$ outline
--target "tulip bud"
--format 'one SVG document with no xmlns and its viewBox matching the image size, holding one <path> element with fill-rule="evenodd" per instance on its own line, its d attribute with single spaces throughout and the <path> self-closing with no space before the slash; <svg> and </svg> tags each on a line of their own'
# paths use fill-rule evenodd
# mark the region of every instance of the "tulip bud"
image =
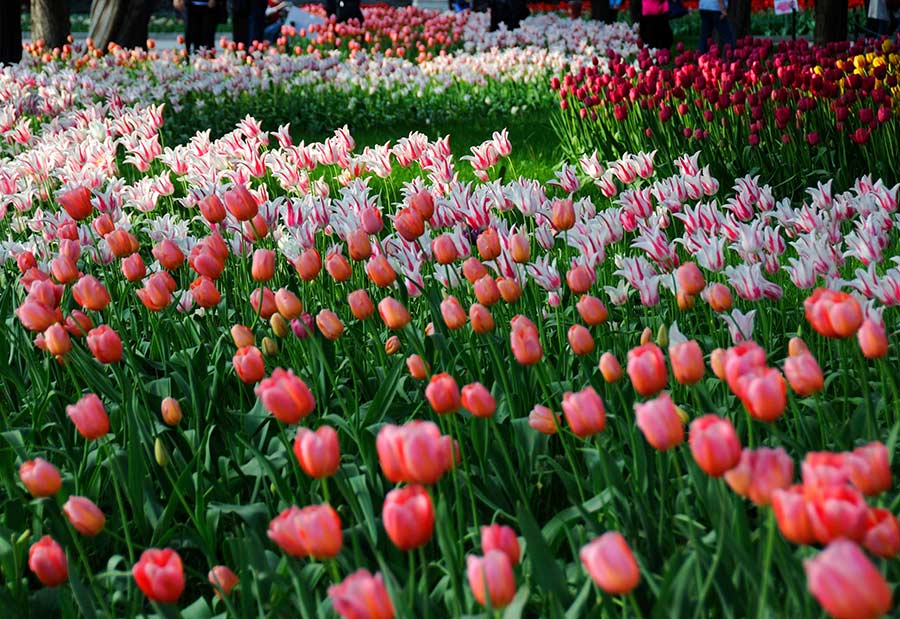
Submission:
<svg viewBox="0 0 900 619">
<path fill-rule="evenodd" d="M 395 335 L 389 337 L 385 343 L 384 347 L 385 351 L 388 355 L 392 355 L 398 352 L 401 347 L 401 343 L 399 338 Z"/>
<path fill-rule="evenodd" d="M 267 357 L 272 357 L 277 355 L 279 351 L 279 348 L 277 344 L 274 340 L 267 336 L 265 336 L 262 341 L 262 347 L 261 345 L 262 354 Z"/>
<path fill-rule="evenodd" d="M 160 437 L 156 437 L 154 444 L 154 453 L 155 459 L 157 463 L 160 467 L 165 467 L 167 464 L 169 459 L 167 451 Z"/>
<path fill-rule="evenodd" d="M 178 425 L 182 419 L 182 410 L 179 402 L 175 399 L 171 397 L 167 397 L 162 400 L 161 407 L 161 413 L 163 420 L 167 425 L 172 426 Z"/>
</svg>

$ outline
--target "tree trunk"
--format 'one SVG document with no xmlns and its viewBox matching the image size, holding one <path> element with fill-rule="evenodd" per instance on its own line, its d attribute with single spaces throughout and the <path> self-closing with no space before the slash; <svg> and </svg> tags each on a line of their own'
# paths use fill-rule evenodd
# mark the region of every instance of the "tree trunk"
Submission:
<svg viewBox="0 0 900 619">
<path fill-rule="evenodd" d="M 145 47 L 148 36 L 149 20 L 153 2 L 149 0 L 94 0 L 91 7 L 91 16 L 90 36 L 98 49 L 105 50 L 111 42 L 126 48 Z"/>
<path fill-rule="evenodd" d="M 751 0 L 730 0 L 728 4 L 728 10 L 729 16 L 736 40 L 751 34 L 751 12 L 752 4 Z"/>
<path fill-rule="evenodd" d="M 815 42 L 821 44 L 829 42 L 846 40 L 848 36 L 848 0 L 815 0 Z"/>
<path fill-rule="evenodd" d="M 31 41 L 43 40 L 47 48 L 54 48 L 61 47 L 67 43 L 67 38 L 71 34 L 68 4 L 68 0 L 31 0 Z"/>
<path fill-rule="evenodd" d="M 21 0 L 0 0 L 0 14 L 3 18 L 0 22 L 0 65 L 17 63 L 21 60 L 22 54 L 21 5 Z"/>
</svg>

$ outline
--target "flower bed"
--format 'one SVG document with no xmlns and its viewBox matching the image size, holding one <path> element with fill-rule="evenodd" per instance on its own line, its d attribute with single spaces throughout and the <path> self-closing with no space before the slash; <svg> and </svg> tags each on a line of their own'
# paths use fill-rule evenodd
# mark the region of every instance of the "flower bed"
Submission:
<svg viewBox="0 0 900 619">
<path fill-rule="evenodd" d="M 285 128 L 268 132 L 250 117 L 216 141 L 201 133 L 183 145 L 162 147 L 158 136 L 165 112 L 112 101 L 65 111 L 7 147 L 2 161 L 0 335 L 4 499 L 0 499 L 4 604 L 53 616 L 70 607 L 97 616 L 130 617 L 147 610 L 189 616 L 458 617 L 504 608 L 507 616 L 822 616 L 876 617 L 894 610 L 890 586 L 900 581 L 897 493 L 889 464 L 897 440 L 896 319 L 898 268 L 892 265 L 898 189 L 863 176 L 845 193 L 820 184 L 796 202 L 751 176 L 720 186 L 703 156 L 680 156 L 667 176 L 652 152 L 606 160 L 586 156 L 560 168 L 553 183 L 497 177 L 513 146 L 501 130 L 459 164 L 443 141 L 412 133 L 392 143 L 360 150 L 344 128 L 322 143 L 294 144 Z"/>
</svg>

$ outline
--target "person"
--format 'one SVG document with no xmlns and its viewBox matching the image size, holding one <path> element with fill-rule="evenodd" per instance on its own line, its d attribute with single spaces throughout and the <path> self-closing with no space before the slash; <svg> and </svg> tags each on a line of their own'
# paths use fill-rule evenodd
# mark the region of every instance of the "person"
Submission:
<svg viewBox="0 0 900 619">
<path fill-rule="evenodd" d="M 249 35 L 250 43 L 256 41 L 260 42 L 264 40 L 265 30 L 267 24 L 266 13 L 268 6 L 268 0 L 249 0 Z"/>
<path fill-rule="evenodd" d="M 235 44 L 243 44 L 245 48 L 250 45 L 250 31 L 249 27 L 250 11 L 250 5 L 249 0 L 231 0 L 232 30 L 232 39 Z"/>
<path fill-rule="evenodd" d="M 500 23 L 504 23 L 508 30 L 514 30 L 518 28 L 521 21 L 530 15 L 530 11 L 525 0 L 490 0 L 490 19 L 489 32 L 495 32 L 499 27 Z"/>
<path fill-rule="evenodd" d="M 280 35 L 282 27 L 285 21 L 286 13 L 289 6 L 287 2 L 276 0 L 268 0 L 268 6 L 266 12 L 268 22 L 264 31 L 264 39 L 270 43 L 274 44 Z"/>
<path fill-rule="evenodd" d="M 0 21 L 0 65 L 19 63 L 22 57 L 22 43 L 21 16 L 22 0 L 0 0 L 0 15 L 4 16 Z"/>
<path fill-rule="evenodd" d="M 202 49 L 214 49 L 215 33 L 219 15 L 216 9 L 216 0 L 173 0 L 173 6 L 175 10 L 183 13 L 185 17 L 185 43 L 188 53 Z"/>
<path fill-rule="evenodd" d="M 669 8 L 667 0 L 641 0 L 640 36 L 646 46 L 657 49 L 666 49 L 671 48 L 673 41 L 673 34 L 669 23 L 668 12 Z"/>
<path fill-rule="evenodd" d="M 736 45 L 735 38 L 730 26 L 727 8 L 727 0 L 700 0 L 699 9 L 701 25 L 700 32 L 699 50 L 701 54 L 707 53 L 709 48 L 709 39 L 714 28 L 718 33 L 720 46 L 730 45 L 733 50 Z"/>
</svg>

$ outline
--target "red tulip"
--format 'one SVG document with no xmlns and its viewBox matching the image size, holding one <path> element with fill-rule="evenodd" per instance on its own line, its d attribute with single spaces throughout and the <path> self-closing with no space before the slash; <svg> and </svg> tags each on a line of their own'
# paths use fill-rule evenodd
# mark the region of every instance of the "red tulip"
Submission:
<svg viewBox="0 0 900 619">
<path fill-rule="evenodd" d="M 28 563 L 30 569 L 45 586 L 52 588 L 57 587 L 68 579 L 68 564 L 64 551 L 58 543 L 47 534 L 30 547 Z"/>
<path fill-rule="evenodd" d="M 376 447 L 383 474 L 393 483 L 403 482 L 426 485 L 435 484 L 453 464 L 454 450 L 450 437 L 442 435 L 436 424 L 431 422 L 415 420 L 402 426 L 386 425 L 380 430 L 376 440 Z"/>
<path fill-rule="evenodd" d="M 595 583 L 604 591 L 612 595 L 625 595 L 634 590 L 640 582 L 640 571 L 632 552 L 623 536 L 617 532 L 607 532 L 582 548 L 579 553 L 582 564 Z"/>
<path fill-rule="evenodd" d="M 483 260 L 489 261 L 494 259 L 500 255 L 501 249 L 498 233 L 493 228 L 489 228 L 479 234 L 476 241 L 476 245 L 480 255 Z"/>
<path fill-rule="evenodd" d="M 675 379 L 678 383 L 685 385 L 692 385 L 700 381 L 703 376 L 705 369 L 702 350 L 697 342 L 693 340 L 690 340 L 673 345 L 669 347 L 669 357 Z"/>
<path fill-rule="evenodd" d="M 91 191 L 86 187 L 80 186 L 69 190 L 61 194 L 57 198 L 58 203 L 62 206 L 72 219 L 79 221 L 87 218 L 91 213 L 93 209 L 91 202 Z"/>
<path fill-rule="evenodd" d="M 84 308 L 89 310 L 100 311 L 107 307 L 110 302 L 110 296 L 105 286 L 94 277 L 90 275 L 86 275 L 82 277 L 73 285 L 72 290 L 73 299 Z"/>
<path fill-rule="evenodd" d="M 268 282 L 274 277 L 275 267 L 275 252 L 272 250 L 260 249 L 256 249 L 253 255 L 251 269 L 251 275 L 254 281 L 259 282 Z"/>
<path fill-rule="evenodd" d="M 554 228 L 559 231 L 563 231 L 571 229 L 575 224 L 576 217 L 572 199 L 569 197 L 561 200 L 555 200 L 551 206 L 551 222 Z"/>
<path fill-rule="evenodd" d="M 316 326 L 325 338 L 332 341 L 339 339 L 343 333 L 344 325 L 336 314 L 329 310 L 323 309 L 316 315 Z"/>
<path fill-rule="evenodd" d="M 238 349 L 233 358 L 233 366 L 240 380 L 245 383 L 249 384 L 256 383 L 263 379 L 265 371 L 264 363 L 261 352 L 254 346 L 245 346 Z"/>
<path fill-rule="evenodd" d="M 548 408 L 541 405 L 536 405 L 529 414 L 528 422 L 530 427 L 541 433 L 548 435 L 556 434 L 561 423 L 561 419 L 559 415 L 554 413 Z"/>
<path fill-rule="evenodd" d="M 175 242 L 169 239 L 164 239 L 155 246 L 152 250 L 152 254 L 159 262 L 162 267 L 167 270 L 174 270 L 180 267 L 184 262 L 185 258 L 184 254 Z"/>
<path fill-rule="evenodd" d="M 217 565 L 210 570 L 208 574 L 208 581 L 214 586 L 216 595 L 221 599 L 224 596 L 229 596 L 231 592 L 239 583 L 239 578 L 231 569 L 224 565 Z"/>
<path fill-rule="evenodd" d="M 63 356 L 69 353 L 72 347 L 71 339 L 69 334 L 63 326 L 59 323 L 54 323 L 44 333 L 44 338 L 48 352 L 56 356 Z"/>
<path fill-rule="evenodd" d="M 888 343 L 884 328 L 881 324 L 870 319 L 865 319 L 857 332 L 857 337 L 859 346 L 865 358 L 870 359 L 882 358 L 886 356 L 888 347 Z"/>
<path fill-rule="evenodd" d="M 845 538 L 860 542 L 864 535 L 868 508 L 862 495 L 849 486 L 829 486 L 807 490 L 807 512 L 816 540 L 823 544 L 827 544 L 839 538 Z"/>
<path fill-rule="evenodd" d="M 584 265 L 577 265 L 566 272 L 566 281 L 569 288 L 574 294 L 581 294 L 587 292 L 594 282 L 595 274 L 589 268 Z"/>
<path fill-rule="evenodd" d="M 333 558 L 340 552 L 343 544 L 343 536 L 341 520 L 336 511 L 328 504 L 308 506 L 302 509 L 295 506 L 288 508 L 270 522 L 268 536 L 283 550 L 293 557 L 304 557 L 309 556 L 319 560 Z"/>
<path fill-rule="evenodd" d="M 84 497 L 78 496 L 70 496 L 64 505 L 63 510 L 73 527 L 81 534 L 85 536 L 91 537 L 95 536 L 101 532 L 105 525 L 105 516 L 101 510 L 90 500 Z"/>
<path fill-rule="evenodd" d="M 402 551 L 408 551 L 425 545 L 432 538 L 435 521 L 435 515 L 431 498 L 424 486 L 416 485 L 409 485 L 389 492 L 385 498 L 382 515 L 385 530 L 396 547 Z"/>
<path fill-rule="evenodd" d="M 878 570 L 868 559 L 854 542 L 846 540 L 836 540 L 817 556 L 804 562 L 809 590 L 829 615 L 837 619 L 875 619 L 889 612 L 891 608 L 891 589 Z"/>
<path fill-rule="evenodd" d="M 666 392 L 655 399 L 642 403 L 634 403 L 638 426 L 649 443 L 658 450 L 663 451 L 667 450 L 682 443 L 684 439 L 684 430 L 683 423 L 670 397 Z"/>
<path fill-rule="evenodd" d="M 792 389 L 801 397 L 810 396 L 822 390 L 824 386 L 824 378 L 821 368 L 813 356 L 809 352 L 792 356 L 784 361 L 784 373 Z"/>
<path fill-rule="evenodd" d="M 155 602 L 172 604 L 176 602 L 183 592 L 185 585 L 184 573 L 181 559 L 177 552 L 171 549 L 159 549 L 151 548 L 143 552 L 139 561 L 132 567 L 132 574 L 138 586 L 148 599 Z"/>
<path fill-rule="evenodd" d="M 392 330 L 398 330 L 403 328 L 410 322 L 411 318 L 408 311 L 402 303 L 391 297 L 386 297 L 379 302 L 378 307 L 379 314 L 386 326 Z"/>
<path fill-rule="evenodd" d="M 745 373 L 738 378 L 735 391 L 752 417 L 761 421 L 772 422 L 778 419 L 784 411 L 786 406 L 786 384 L 782 375 L 776 368 L 764 368 Z"/>
<path fill-rule="evenodd" d="M 452 238 L 448 234 L 443 234 L 432 240 L 432 253 L 436 262 L 442 265 L 447 265 L 453 263 L 459 256 L 458 252 Z"/>
<path fill-rule="evenodd" d="M 495 399 L 488 389 L 480 383 L 477 382 L 464 386 L 461 393 L 461 406 L 477 417 L 486 418 L 492 417 L 496 409 L 496 403 Z"/>
<path fill-rule="evenodd" d="M 61 314 L 57 308 L 52 308 L 42 303 L 26 300 L 16 309 L 16 314 L 23 326 L 30 331 L 35 332 L 44 332 L 53 324 L 61 319 Z"/>
<path fill-rule="evenodd" d="M 416 380 L 424 380 L 427 376 L 428 370 L 425 363 L 419 355 L 413 354 L 406 359 L 406 364 L 411 376 Z"/>
<path fill-rule="evenodd" d="M 501 609 L 507 606 L 515 596 L 516 590 L 516 585 L 511 563 L 509 557 L 503 552 L 499 550 L 491 550 L 482 557 L 467 556 L 467 576 L 474 598 L 483 606 L 489 605 L 495 609 Z"/>
<path fill-rule="evenodd" d="M 809 297 L 804 302 L 804 306 L 806 317 L 810 324 L 820 335 L 833 338 L 844 338 L 855 334 L 863 322 L 862 310 L 857 300 L 847 293 L 834 291 L 820 287 Z"/>
<path fill-rule="evenodd" d="M 793 478 L 794 464 L 790 457 L 782 448 L 773 449 L 762 447 L 755 450 L 744 448 L 738 466 L 725 473 L 725 479 L 734 492 L 749 499 L 758 505 L 768 505 L 771 501 L 771 495 L 774 490 L 790 486 Z"/>
<path fill-rule="evenodd" d="M 311 392 L 303 380 L 296 376 L 293 371 L 276 368 L 269 377 L 259 383 L 254 390 L 267 410 L 283 423 L 292 424 L 297 423 L 311 413 L 315 408 L 315 400 Z"/>
<path fill-rule="evenodd" d="M 37 458 L 33 460 L 24 462 L 20 467 L 19 472 L 20 478 L 27 489 L 36 498 L 48 497 L 54 495 L 61 489 L 61 477 L 58 470 L 53 464 L 41 458 Z"/>
<path fill-rule="evenodd" d="M 146 266 L 143 259 L 140 254 L 135 253 L 123 259 L 121 263 L 121 270 L 124 276 L 128 281 L 133 282 L 143 279 L 146 275 Z"/>
<path fill-rule="evenodd" d="M 522 365 L 534 365 L 543 357 L 543 351 L 537 329 L 532 322 L 526 319 L 526 321 L 516 320 L 522 316 L 516 316 L 513 320 L 513 327 L 510 335 L 511 349 L 517 361 Z"/>
<path fill-rule="evenodd" d="M 890 489 L 892 485 L 892 477 L 888 451 L 883 443 L 877 441 L 857 448 L 845 456 L 844 465 L 851 482 L 866 496 L 875 496 Z"/>
<path fill-rule="evenodd" d="M 627 372 L 636 391 L 643 396 L 652 396 L 666 387 L 668 376 L 664 356 L 659 347 L 652 343 L 646 343 L 629 351 L 627 357 Z"/>
<path fill-rule="evenodd" d="M 359 320 L 365 320 L 369 318 L 374 314 L 375 308 L 373 303 L 367 292 L 363 289 L 359 289 L 352 292 L 348 296 L 348 303 L 353 314 Z"/>
<path fill-rule="evenodd" d="M 203 308 L 212 308 L 219 304 L 221 300 L 221 295 L 213 281 L 209 278 L 204 276 L 199 276 L 190 286 L 190 293 L 197 305 Z"/>
<path fill-rule="evenodd" d="M 774 490 L 771 495 L 771 503 L 778 526 L 784 538 L 796 544 L 811 544 L 815 542 L 815 535 L 809 520 L 807 509 L 806 490 L 802 485 L 795 485 L 787 488 Z"/>
<path fill-rule="evenodd" d="M 596 297 L 588 295 L 583 295 L 576 304 L 576 308 L 580 316 L 585 323 L 590 326 L 594 326 L 602 324 L 607 321 L 608 313 L 606 308 L 601 300 Z"/>
<path fill-rule="evenodd" d="M 66 412 L 80 434 L 88 440 L 95 440 L 107 434 L 110 428 L 109 419 L 103 404 L 98 396 L 94 394 L 88 394 L 83 397 L 74 405 L 67 406 Z"/>
<path fill-rule="evenodd" d="M 336 612 L 344 619 L 394 619 L 395 613 L 393 605 L 380 573 L 374 576 L 366 570 L 362 569 L 347 577 L 341 584 L 330 586 L 328 590 L 329 597 Z"/>
<path fill-rule="evenodd" d="M 117 228 L 105 236 L 104 239 L 114 256 L 118 258 L 124 258 L 138 251 L 139 245 L 137 238 L 131 233 L 121 228 Z"/>
<path fill-rule="evenodd" d="M 491 307 L 500 301 L 500 292 L 496 282 L 492 277 L 486 275 L 474 281 L 474 291 L 479 303 L 487 307 Z"/>
<path fill-rule="evenodd" d="M 327 273 L 337 282 L 341 282 L 349 280 L 352 275 L 352 267 L 346 258 L 342 255 L 338 253 L 332 253 L 327 256 L 325 266 Z"/>
<path fill-rule="evenodd" d="M 719 417 L 713 414 L 708 414 L 693 420 L 690 425 L 689 442 L 691 452 L 698 466 L 708 475 L 715 477 L 719 477 L 739 464 L 741 457 L 741 445 L 733 425 L 729 419 Z"/>
<path fill-rule="evenodd" d="M 590 354 L 594 349 L 594 340 L 589 331 L 585 326 L 576 324 L 570 327 L 567 334 L 567 338 L 570 346 L 574 354 L 580 356 Z"/>
<path fill-rule="evenodd" d="M 431 377 L 429 384 L 426 388 L 425 393 L 427 400 L 435 412 L 440 415 L 454 412 L 460 408 L 461 404 L 461 395 L 456 381 L 452 376 L 447 373 L 440 373 Z"/>
<path fill-rule="evenodd" d="M 679 291 L 691 296 L 695 296 L 701 293 L 706 285 L 704 277 L 698 266 L 693 262 L 686 262 L 679 267 L 676 271 L 676 280 Z"/>
<path fill-rule="evenodd" d="M 120 362 L 123 354 L 123 349 L 121 340 L 119 336 L 113 329 L 106 325 L 101 325 L 88 332 L 86 339 L 89 348 L 94 356 L 100 363 L 107 364 Z"/>
<path fill-rule="evenodd" d="M 220 199 L 214 193 L 199 202 L 198 206 L 202 216 L 211 224 L 219 223 L 225 219 L 226 214 L 225 207 Z"/>
<path fill-rule="evenodd" d="M 465 325 L 467 318 L 466 313 L 456 298 L 452 296 L 448 296 L 440 303 L 440 309 L 442 317 L 448 329 L 453 330 L 459 329 Z"/>
<path fill-rule="evenodd" d="M 494 320 L 489 309 L 478 303 L 474 303 L 470 306 L 469 315 L 469 319 L 474 333 L 479 334 L 484 334 L 493 330 L 495 326 Z"/>
<path fill-rule="evenodd" d="M 574 434 L 582 438 L 586 438 L 603 431 L 606 423 L 606 417 L 605 408 L 602 400 L 593 387 L 589 386 L 577 393 L 566 392 L 563 398 L 562 407 L 567 423 Z"/>
<path fill-rule="evenodd" d="M 230 213 L 239 221 L 247 221 L 252 219 L 258 214 L 258 204 L 255 198 L 243 184 L 239 184 L 230 190 L 225 192 L 224 197 L 225 206 Z"/>
<path fill-rule="evenodd" d="M 312 478 L 319 479 L 334 475 L 338 470 L 340 463 L 340 452 L 337 432 L 330 426 L 324 425 L 314 431 L 301 427 L 296 435 L 293 447 L 294 453 L 303 471 Z"/>
<path fill-rule="evenodd" d="M 358 261 L 367 260 L 372 254 L 371 244 L 368 236 L 366 230 L 358 228 L 349 233 L 346 238 L 348 249 L 348 253 L 351 259 Z M 380 222 L 380 216 L 378 221 Z"/>
<path fill-rule="evenodd" d="M 706 290 L 706 297 L 713 311 L 721 313 L 729 311 L 733 304 L 733 297 L 731 292 L 726 285 L 719 283 L 712 283 Z"/>
<path fill-rule="evenodd" d="M 319 252 L 314 248 L 308 248 L 301 253 L 299 257 L 294 261 L 294 266 L 303 282 L 309 282 L 315 280 L 321 270 L 322 264 Z"/>
<path fill-rule="evenodd" d="M 396 273 L 394 269 L 390 264 L 385 256 L 380 255 L 372 257 L 367 263 L 365 269 L 368 277 L 377 287 L 385 288 L 393 284 L 396 280 Z"/>
<path fill-rule="evenodd" d="M 50 271 L 55 280 L 62 284 L 69 284 L 75 281 L 79 277 L 80 273 L 74 260 L 68 256 L 64 255 L 60 255 L 51 262 Z"/>
<path fill-rule="evenodd" d="M 274 293 L 267 287 L 261 287 L 253 290 L 249 297 L 249 301 L 254 313 L 257 313 L 263 320 L 269 320 L 277 311 L 277 305 Z"/>
<path fill-rule="evenodd" d="M 498 550 L 505 553 L 513 565 L 518 563 L 520 559 L 520 547 L 515 531 L 510 527 L 497 524 L 491 524 L 493 525 L 481 527 L 481 547 L 484 554 L 494 550 Z"/>
<path fill-rule="evenodd" d="M 397 212 L 394 218 L 394 227 L 398 234 L 408 242 L 412 242 L 419 238 L 424 232 L 424 221 L 421 214 L 415 209 L 411 207 L 406 207 Z"/>
</svg>

